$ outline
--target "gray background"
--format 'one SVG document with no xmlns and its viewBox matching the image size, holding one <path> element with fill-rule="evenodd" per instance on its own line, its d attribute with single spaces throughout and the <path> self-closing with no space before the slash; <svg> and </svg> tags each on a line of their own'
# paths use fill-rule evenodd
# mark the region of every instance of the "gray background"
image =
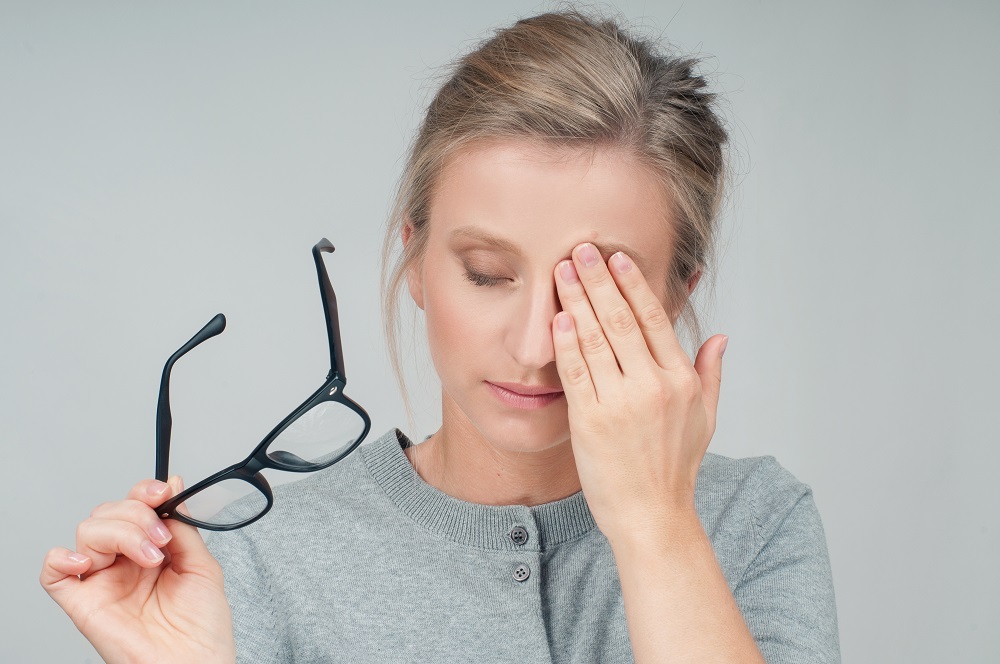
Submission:
<svg viewBox="0 0 1000 664">
<path fill-rule="evenodd" d="M 322 382 L 326 362 L 321 310 L 308 248 L 324 234 L 339 248 L 330 263 L 340 303 L 351 395 L 370 410 L 375 435 L 397 425 L 418 439 L 437 428 L 437 387 L 426 356 L 416 355 L 410 372 L 419 416 L 411 428 L 391 378 L 380 329 L 377 252 L 389 201 L 406 147 L 442 66 L 497 27 L 551 5 L 450 2 L 392 3 L 72 3 L 4 2 L 0 8 L 0 253 L 3 354 L 0 412 L 5 456 L 0 514 L 3 526 L 0 661 L 97 661 L 97 655 L 36 582 L 44 552 L 53 545 L 73 546 L 75 525 L 99 502 L 120 498 L 134 481 L 152 475 L 154 407 L 160 370 L 167 356 L 219 310 L 228 315 L 229 329 L 178 364 L 174 385 L 176 469 L 191 479 L 243 457 L 272 425 Z M 997 499 L 997 268 L 986 263 L 997 247 L 998 120 L 999 8 L 995 2 L 931 3 L 619 2 L 617 8 L 639 26 L 704 57 L 715 88 L 725 94 L 739 178 L 727 211 L 716 297 L 700 296 L 707 334 L 729 333 L 718 428 L 710 450 L 733 456 L 771 454 L 813 488 L 826 528 L 836 585 L 844 659 L 850 662 L 986 662 L 1000 659 Z"/>
</svg>

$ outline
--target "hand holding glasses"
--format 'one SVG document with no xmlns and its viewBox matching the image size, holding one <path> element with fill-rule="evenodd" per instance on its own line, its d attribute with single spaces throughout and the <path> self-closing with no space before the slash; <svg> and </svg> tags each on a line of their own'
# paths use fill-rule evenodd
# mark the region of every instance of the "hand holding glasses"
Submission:
<svg viewBox="0 0 1000 664">
<path fill-rule="evenodd" d="M 368 434 L 371 424 L 367 412 L 342 392 L 346 384 L 336 298 L 321 253 L 334 251 L 333 245 L 324 237 L 312 249 L 317 271 L 327 326 L 331 366 L 325 382 L 317 391 L 277 425 L 243 461 L 218 472 L 185 490 L 155 509 L 161 518 L 172 518 L 203 529 L 221 531 L 241 528 L 264 516 L 274 503 L 271 487 L 260 471 L 265 468 L 296 472 L 314 472 L 331 466 L 349 455 Z M 155 479 L 167 481 L 171 425 L 169 398 L 169 377 L 174 363 L 188 351 L 225 329 L 225 316 L 220 313 L 168 359 L 162 374 L 156 418 L 156 460 Z"/>
</svg>

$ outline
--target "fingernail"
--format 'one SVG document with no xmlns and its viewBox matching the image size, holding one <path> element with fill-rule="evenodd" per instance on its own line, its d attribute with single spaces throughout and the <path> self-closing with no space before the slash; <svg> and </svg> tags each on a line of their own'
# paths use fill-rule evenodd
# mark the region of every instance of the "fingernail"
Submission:
<svg viewBox="0 0 1000 664">
<path fill-rule="evenodd" d="M 625 273 L 632 269 L 631 261 L 621 252 L 616 252 L 611 258 L 611 262 L 618 273 Z"/>
<path fill-rule="evenodd" d="M 595 247 L 591 244 L 587 243 L 582 245 L 581 245 L 578 251 L 578 256 L 585 266 L 590 267 L 595 266 L 599 259 L 599 256 Z"/>
<path fill-rule="evenodd" d="M 723 355 L 724 356 L 728 343 L 729 337 L 727 336 L 726 335 L 720 349 L 720 359 Z"/>
<path fill-rule="evenodd" d="M 144 541 L 141 545 L 141 551 L 151 562 L 160 562 L 164 557 L 161 551 L 149 541 Z"/>
<path fill-rule="evenodd" d="M 176 493 L 180 494 L 179 493 L 184 490 L 184 484 L 182 479 L 179 475 L 175 475 L 168 478 L 168 483 L 177 487 Z"/>
<path fill-rule="evenodd" d="M 564 312 L 560 312 L 556 317 L 556 322 L 558 329 L 564 332 L 569 331 L 572 327 L 572 322 L 569 314 Z"/>
<path fill-rule="evenodd" d="M 83 563 L 88 561 L 89 559 L 88 557 L 82 554 L 76 552 L 67 554 L 67 558 L 72 561 L 78 563 Z"/>
<path fill-rule="evenodd" d="M 565 282 L 570 283 L 576 283 L 579 279 L 572 261 L 562 261 L 559 266 L 560 274 Z"/>
<path fill-rule="evenodd" d="M 171 535 L 168 529 L 162 523 L 158 523 L 150 529 L 150 533 L 155 541 L 161 543 L 165 543 L 171 539 Z"/>
<path fill-rule="evenodd" d="M 155 497 L 161 495 L 168 489 L 168 485 L 166 483 L 156 480 L 155 480 L 147 486 L 147 494 L 151 497 Z"/>
</svg>

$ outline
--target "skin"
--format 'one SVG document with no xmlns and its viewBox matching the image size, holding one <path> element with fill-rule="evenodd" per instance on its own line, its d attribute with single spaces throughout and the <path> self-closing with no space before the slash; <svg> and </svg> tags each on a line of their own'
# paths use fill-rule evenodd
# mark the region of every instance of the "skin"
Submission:
<svg viewBox="0 0 1000 664">
<path fill-rule="evenodd" d="M 678 312 L 665 310 L 664 272 L 671 249 L 665 194 L 650 174 L 626 154 L 610 150 L 555 154 L 534 143 L 504 141 L 474 147 L 447 166 L 431 204 L 429 237 L 424 261 L 407 276 L 411 295 L 425 314 L 431 354 L 442 384 L 442 428 L 408 453 L 424 480 L 456 498 L 490 504 L 537 504 L 562 498 L 582 488 L 597 525 L 610 542 L 618 570 L 635 662 L 764 662 L 731 592 L 695 510 L 694 493 L 698 469 L 715 429 L 723 355 L 728 338 L 717 334 L 704 343 L 692 365 L 672 331 Z M 564 397 L 539 410 L 516 410 L 496 400 L 484 380 L 563 387 Z M 470 225 L 502 237 L 517 247 L 516 255 L 456 236 L 455 231 Z M 609 257 L 598 250 L 611 242 L 635 248 Z M 465 275 L 469 270 L 494 277 L 475 284 Z"/>
<path fill-rule="evenodd" d="M 442 384 L 442 428 L 407 454 L 425 481 L 454 497 L 478 503 L 538 505 L 583 491 L 598 526 L 610 543 L 618 569 L 635 662 L 763 662 L 725 580 L 693 505 L 696 474 L 715 428 L 725 336 L 710 337 L 692 365 L 673 333 L 677 312 L 664 310 L 667 256 L 672 255 L 665 194 L 648 172 L 621 151 L 553 152 L 533 143 L 504 141 L 474 146 L 448 165 L 432 199 L 429 243 L 422 263 L 407 275 L 410 294 L 425 313 L 430 350 Z M 181 490 L 176 478 L 169 486 L 149 479 L 136 485 L 125 500 L 101 505 L 78 527 L 76 552 L 57 547 L 47 553 L 39 579 L 107 662 L 234 662 L 232 620 L 224 593 L 222 573 L 196 529 L 173 520 L 160 522 L 153 508 Z M 486 380 L 562 387 L 564 395 L 541 410 L 516 410 L 497 400 Z M 454 232 L 472 226 L 502 237 L 519 249 L 516 255 Z M 607 248 L 611 245 L 634 247 L 623 254 Z"/>
<path fill-rule="evenodd" d="M 143 480 L 133 487 L 125 500 L 101 504 L 77 527 L 76 552 L 58 546 L 46 554 L 39 582 L 109 664 L 131 662 L 236 662 L 230 609 L 225 596 L 221 567 L 209 552 L 198 530 L 173 519 L 161 521 L 153 509 L 184 489 L 176 476 L 167 484 L 153 480 Z"/>
<path fill-rule="evenodd" d="M 421 266 L 408 275 L 409 292 L 425 315 L 430 350 L 442 387 L 442 429 L 407 452 L 424 481 L 455 497 L 476 503 L 536 505 L 569 496 L 581 488 L 570 438 L 568 406 L 565 396 L 541 410 L 514 410 L 500 403 L 484 380 L 560 387 L 552 329 L 553 318 L 562 308 L 552 270 L 581 242 L 595 242 L 602 248 L 616 244 L 643 249 L 635 258 L 643 266 L 659 302 L 666 301 L 667 258 L 672 250 L 666 196 L 653 176 L 623 152 L 570 153 L 546 150 L 528 142 L 500 141 L 476 145 L 445 166 L 431 203 L 429 239 Z M 455 232 L 470 228 L 489 232 L 516 244 L 520 257 Z M 493 285 L 475 285 L 466 275 L 470 273 L 503 278 Z M 402 241 L 409 240 L 410 227 L 405 227 Z M 693 290 L 697 276 L 688 285 Z"/>
</svg>

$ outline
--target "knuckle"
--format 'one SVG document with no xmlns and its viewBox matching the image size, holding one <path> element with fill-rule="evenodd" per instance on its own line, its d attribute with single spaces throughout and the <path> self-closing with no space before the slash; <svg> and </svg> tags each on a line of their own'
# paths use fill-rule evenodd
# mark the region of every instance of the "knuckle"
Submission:
<svg viewBox="0 0 1000 664">
<path fill-rule="evenodd" d="M 592 284 L 599 287 L 604 287 L 609 285 L 613 287 L 617 290 L 617 285 L 614 284 L 612 276 L 609 271 L 605 269 L 606 270 L 593 270 L 591 274 L 588 277 L 588 281 Z"/>
<path fill-rule="evenodd" d="M 596 353 L 602 351 L 606 346 L 607 342 L 602 332 L 598 330 L 590 329 L 583 332 L 580 337 L 580 348 L 586 353 Z"/>
<path fill-rule="evenodd" d="M 133 550 L 142 554 L 142 546 L 145 542 L 150 541 L 148 534 L 136 526 L 129 536 L 128 540 Z"/>
<path fill-rule="evenodd" d="M 102 502 L 92 509 L 90 513 L 90 517 L 97 517 L 101 514 L 107 512 L 114 504 L 110 502 Z"/>
<path fill-rule="evenodd" d="M 588 378 L 588 372 L 586 366 L 581 364 L 575 364 L 567 367 L 565 374 L 566 382 L 573 387 L 579 386 L 584 384 Z"/>
<path fill-rule="evenodd" d="M 647 382 L 644 391 L 654 402 L 659 403 L 669 400 L 670 396 L 670 389 L 663 381 L 652 379 Z"/>
<path fill-rule="evenodd" d="M 152 509 L 145 503 L 138 500 L 127 500 L 122 503 L 121 507 L 126 517 L 131 520 L 138 522 L 148 521 L 152 513 Z"/>
<path fill-rule="evenodd" d="M 575 288 L 560 296 L 568 305 L 581 305 L 588 302 L 588 297 L 585 291 L 580 288 Z"/>
<path fill-rule="evenodd" d="M 91 531 L 92 519 L 87 519 L 77 524 L 75 534 L 77 543 L 85 541 L 89 532 Z"/>
<path fill-rule="evenodd" d="M 615 333 L 622 336 L 627 335 L 636 329 L 636 322 L 631 310 L 626 304 L 615 308 L 607 314 L 607 322 L 611 330 Z"/>
<path fill-rule="evenodd" d="M 142 556 L 142 546 L 144 542 L 149 541 L 149 537 L 145 531 L 135 524 L 129 523 L 121 527 L 111 538 L 112 546 L 117 551 L 130 557 L 134 555 Z"/>
<path fill-rule="evenodd" d="M 696 374 L 689 372 L 684 372 L 674 378 L 675 388 L 679 396 L 689 402 L 694 400 L 701 394 L 701 386 Z"/>
<path fill-rule="evenodd" d="M 653 331 L 663 330 L 671 326 L 670 319 L 663 308 L 659 303 L 654 301 L 641 307 L 639 313 L 641 319 L 647 328 Z"/>
<path fill-rule="evenodd" d="M 123 500 L 103 503 L 94 509 L 91 513 L 91 518 L 112 519 L 140 522 L 148 521 L 151 508 L 147 505 L 136 499 L 125 499 Z"/>
</svg>

